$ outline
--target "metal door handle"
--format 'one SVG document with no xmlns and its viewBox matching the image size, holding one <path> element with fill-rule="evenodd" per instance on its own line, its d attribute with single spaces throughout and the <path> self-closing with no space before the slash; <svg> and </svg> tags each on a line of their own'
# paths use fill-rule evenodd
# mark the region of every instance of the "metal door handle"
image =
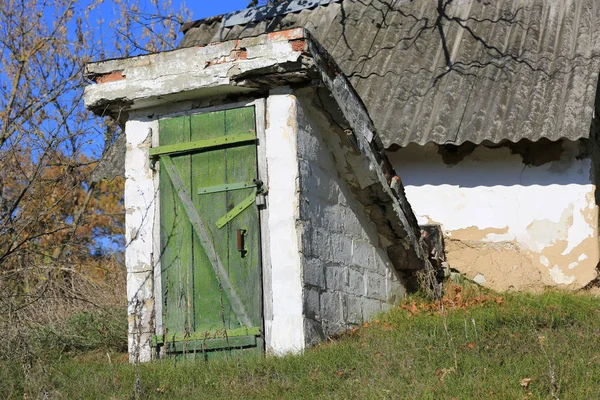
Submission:
<svg viewBox="0 0 600 400">
<path fill-rule="evenodd" d="M 237 229 L 237 249 L 240 253 L 240 255 L 243 259 L 246 253 L 244 236 L 246 235 L 247 231 L 244 229 Z"/>
</svg>

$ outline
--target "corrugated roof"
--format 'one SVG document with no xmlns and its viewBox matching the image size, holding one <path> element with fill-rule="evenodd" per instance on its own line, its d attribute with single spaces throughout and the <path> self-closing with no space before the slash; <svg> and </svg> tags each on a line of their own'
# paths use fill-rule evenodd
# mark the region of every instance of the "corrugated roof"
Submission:
<svg viewBox="0 0 600 400">
<path fill-rule="evenodd" d="M 435 142 L 439 144 L 489 141 L 497 143 L 507 139 L 511 141 L 567 138 L 573 140 L 589 136 L 600 64 L 600 2 L 596 0 L 454 0 L 444 9 L 450 19 L 443 19 L 445 42 L 454 67 L 448 72 L 441 36 L 435 25 L 438 15 L 438 0 L 344 0 L 323 5 L 311 4 L 311 8 L 276 14 L 261 13 L 263 19 L 254 18 L 237 25 L 224 26 L 226 18 L 189 24 L 180 47 L 194 46 L 301 26 L 309 30 L 338 63 L 363 100 L 385 145 Z"/>
</svg>

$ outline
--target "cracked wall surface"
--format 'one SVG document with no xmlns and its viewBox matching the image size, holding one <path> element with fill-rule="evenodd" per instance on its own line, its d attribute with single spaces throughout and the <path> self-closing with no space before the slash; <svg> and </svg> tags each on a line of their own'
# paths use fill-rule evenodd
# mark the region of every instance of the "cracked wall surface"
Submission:
<svg viewBox="0 0 600 400">
<path fill-rule="evenodd" d="M 154 174 L 149 165 L 148 151 L 152 143 L 152 131 L 157 129 L 157 124 L 142 117 L 133 116 L 125 125 L 126 144 L 125 183 L 124 195 L 126 215 L 125 220 L 125 237 L 126 241 L 125 260 L 127 271 L 128 327 L 128 344 L 130 361 L 149 361 L 151 357 L 151 339 L 155 329 L 154 318 L 155 299 L 154 288 L 153 230 L 155 213 L 156 190 L 154 180 Z"/>
<path fill-rule="evenodd" d="M 596 204 L 592 160 L 581 142 L 561 141 L 558 153 L 553 145 L 554 159 L 541 162 L 530 162 L 535 155 L 530 152 L 527 164 L 523 162 L 523 151 L 507 147 L 487 148 L 479 145 L 457 163 L 445 164 L 436 146 L 410 146 L 389 154 L 390 159 L 405 184 L 406 194 L 421 224 L 440 223 L 444 232 L 447 257 L 450 265 L 477 282 L 497 290 L 537 290 L 550 286 L 576 289 L 584 286 L 596 277 L 599 258 L 598 229 L 598 208 Z M 544 147 L 534 150 L 543 155 Z"/>
</svg>

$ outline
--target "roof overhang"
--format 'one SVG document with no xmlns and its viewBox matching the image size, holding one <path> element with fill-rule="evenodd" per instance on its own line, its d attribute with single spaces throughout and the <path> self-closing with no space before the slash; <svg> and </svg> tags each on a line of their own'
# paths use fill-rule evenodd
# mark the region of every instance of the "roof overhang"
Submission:
<svg viewBox="0 0 600 400">
<path fill-rule="evenodd" d="M 305 84 L 319 77 L 313 56 L 308 49 L 308 36 L 304 29 L 298 28 L 254 37 L 129 58 L 104 61 L 88 64 L 86 68 L 86 77 L 96 83 L 85 88 L 84 96 L 85 106 L 100 115 L 117 115 L 125 111 L 149 107 L 165 103 L 192 99 L 213 98 L 262 92 L 276 86 Z"/>
</svg>

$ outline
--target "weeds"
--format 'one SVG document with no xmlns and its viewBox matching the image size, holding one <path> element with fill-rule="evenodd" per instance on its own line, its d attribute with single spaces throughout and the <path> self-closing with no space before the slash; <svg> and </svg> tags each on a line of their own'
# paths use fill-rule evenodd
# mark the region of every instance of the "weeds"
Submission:
<svg viewBox="0 0 600 400">
<path fill-rule="evenodd" d="M 501 296 L 475 287 L 448 285 L 448 294 L 439 301 L 431 302 L 421 298 L 411 298 L 388 312 L 336 338 L 335 343 L 325 343 L 298 355 L 279 358 L 251 356 L 243 359 L 217 360 L 206 363 L 168 360 L 140 365 L 138 374 L 145 390 L 139 397 L 148 399 L 231 398 L 258 399 L 269 398 L 368 399 L 372 398 L 429 399 L 591 399 L 600 398 L 600 306 L 598 299 L 588 295 L 551 292 L 540 294 L 509 294 Z M 41 366 L 34 364 L 28 372 L 18 368 L 1 368 L 0 398 L 21 398 L 25 392 L 23 382 L 28 379 L 29 397 L 38 397 L 43 391 L 51 398 L 78 399 L 132 398 L 136 374 L 135 367 L 127 363 L 126 356 L 88 358 L 74 352 Z M 79 327 L 95 327 L 95 318 L 79 316 L 75 320 Z"/>
</svg>

